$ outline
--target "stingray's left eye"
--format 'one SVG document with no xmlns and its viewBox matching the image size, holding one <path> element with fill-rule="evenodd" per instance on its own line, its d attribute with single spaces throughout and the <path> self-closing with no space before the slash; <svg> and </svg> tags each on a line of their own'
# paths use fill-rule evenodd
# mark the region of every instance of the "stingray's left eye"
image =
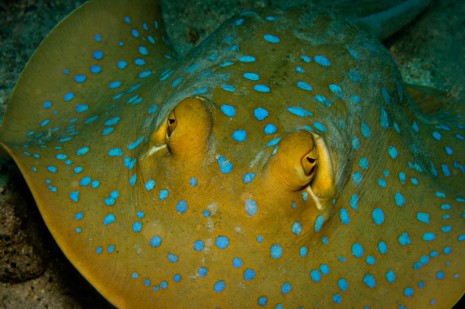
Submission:
<svg viewBox="0 0 465 309">
<path fill-rule="evenodd" d="M 169 138 L 175 129 L 177 125 L 176 117 L 175 116 L 174 111 L 171 111 L 168 117 L 167 122 L 167 130 L 166 128 L 167 133 L 166 133 Z"/>
</svg>

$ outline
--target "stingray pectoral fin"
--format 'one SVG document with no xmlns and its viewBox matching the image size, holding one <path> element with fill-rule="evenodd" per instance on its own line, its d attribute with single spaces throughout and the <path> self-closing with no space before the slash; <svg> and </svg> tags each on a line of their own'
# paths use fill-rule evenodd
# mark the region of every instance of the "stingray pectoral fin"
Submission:
<svg viewBox="0 0 465 309">
<path fill-rule="evenodd" d="M 410 98 L 415 110 L 420 113 L 427 116 L 444 110 L 449 106 L 450 98 L 446 92 L 430 87 L 417 85 L 405 84 L 405 88 Z"/>
</svg>

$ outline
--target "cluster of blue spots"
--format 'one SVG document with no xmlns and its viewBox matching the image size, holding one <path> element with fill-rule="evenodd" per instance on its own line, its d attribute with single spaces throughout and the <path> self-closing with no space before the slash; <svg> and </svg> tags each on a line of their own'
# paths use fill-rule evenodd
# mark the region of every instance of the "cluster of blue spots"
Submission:
<svg viewBox="0 0 465 309">
<path fill-rule="evenodd" d="M 119 196 L 119 191 L 115 190 L 116 191 L 112 191 L 109 196 L 104 199 L 104 203 L 108 206 L 113 206 L 116 202 L 116 201 Z"/>
<path fill-rule="evenodd" d="M 380 225 L 383 223 L 385 218 L 383 210 L 380 208 L 375 208 L 372 213 L 372 218 L 375 223 L 375 224 Z"/>
<path fill-rule="evenodd" d="M 178 213 L 182 214 L 186 213 L 188 209 L 188 205 L 186 201 L 184 200 L 180 200 L 176 205 L 176 209 Z"/>
<path fill-rule="evenodd" d="M 400 245 L 405 246 L 411 244 L 411 240 L 407 232 L 402 233 L 398 238 L 398 241 Z"/>
<path fill-rule="evenodd" d="M 273 244 L 270 248 L 270 254 L 273 259 L 277 259 L 281 258 L 281 257 L 283 253 L 283 249 L 280 245 L 276 244 Z"/>
<path fill-rule="evenodd" d="M 240 130 L 235 130 L 232 135 L 233 139 L 237 141 L 238 142 L 242 142 L 246 140 L 247 134 L 245 130 L 239 129 Z"/>
<path fill-rule="evenodd" d="M 362 245 L 360 243 L 356 242 L 352 245 L 352 246 L 351 250 L 353 255 L 357 258 L 361 258 L 362 257 L 364 253 L 364 249 Z"/>
<path fill-rule="evenodd" d="M 110 213 L 111 214 L 107 214 L 104 218 L 103 224 L 106 225 L 113 223 L 116 221 L 116 217 L 115 215 Z"/>
<path fill-rule="evenodd" d="M 299 106 L 295 106 L 297 107 L 290 107 L 286 109 L 290 112 L 290 113 L 300 117 L 306 117 L 313 116 L 313 112 L 312 114 L 311 112 L 306 110 Z"/>
<path fill-rule="evenodd" d="M 233 164 L 223 156 L 221 155 L 220 155 L 217 160 L 220 168 L 220 172 L 224 174 L 228 174 L 231 173 L 233 166 Z"/>
<path fill-rule="evenodd" d="M 228 247 L 230 243 L 228 237 L 224 236 L 218 236 L 215 241 L 215 245 L 220 249 L 224 249 Z"/>
</svg>

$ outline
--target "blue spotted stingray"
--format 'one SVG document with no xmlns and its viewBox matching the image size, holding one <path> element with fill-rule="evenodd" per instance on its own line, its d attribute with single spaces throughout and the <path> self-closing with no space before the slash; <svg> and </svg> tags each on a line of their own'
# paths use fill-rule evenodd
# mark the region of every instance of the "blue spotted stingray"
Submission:
<svg viewBox="0 0 465 309">
<path fill-rule="evenodd" d="M 463 106 L 443 103 L 417 88 L 405 87 L 390 55 L 375 37 L 335 14 L 314 9 L 247 11 L 227 22 L 185 57 L 179 58 L 166 39 L 158 5 L 149 0 L 96 0 L 81 7 L 55 28 L 36 51 L 16 85 L 0 134 L 1 143 L 21 169 L 50 231 L 68 258 L 104 297 L 120 308 L 248 308 L 257 307 L 280 308 L 440 308 L 452 306 L 465 291 L 465 200 L 464 181 L 465 125 Z"/>
</svg>

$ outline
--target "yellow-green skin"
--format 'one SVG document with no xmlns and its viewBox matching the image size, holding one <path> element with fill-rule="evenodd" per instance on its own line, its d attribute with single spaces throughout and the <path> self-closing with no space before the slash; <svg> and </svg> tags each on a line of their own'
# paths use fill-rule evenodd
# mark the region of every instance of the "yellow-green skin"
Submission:
<svg viewBox="0 0 465 309">
<path fill-rule="evenodd" d="M 246 308 L 258 307 L 307 308 L 448 308 L 465 292 L 464 156 L 465 150 L 463 109 L 453 106 L 446 110 L 436 101 L 416 106 L 407 96 L 395 66 L 385 48 L 369 35 L 335 15 L 318 11 L 302 12 L 298 10 L 247 12 L 229 21 L 184 59 L 178 59 L 164 38 L 158 5 L 149 1 L 98 1 L 86 4 L 57 26 L 40 46 L 18 81 L 0 133 L 0 141 L 22 170 L 44 218 L 55 239 L 73 264 L 109 301 L 121 308 Z"/>
</svg>

